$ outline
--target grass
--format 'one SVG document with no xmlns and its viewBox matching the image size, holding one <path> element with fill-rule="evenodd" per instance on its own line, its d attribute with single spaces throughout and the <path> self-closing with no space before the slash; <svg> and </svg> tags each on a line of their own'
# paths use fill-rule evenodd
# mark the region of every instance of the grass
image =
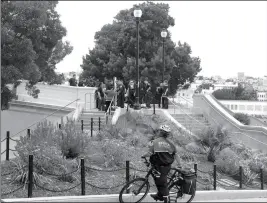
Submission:
<svg viewBox="0 0 267 203">
<path fill-rule="evenodd" d="M 86 182 L 101 188 L 109 188 L 118 185 L 122 185 L 111 189 L 101 189 L 87 185 L 86 183 L 86 195 L 117 194 L 120 192 L 123 183 L 126 181 L 126 176 L 125 161 L 129 159 L 131 167 L 138 169 L 147 170 L 140 157 L 146 152 L 146 145 L 152 133 L 152 129 L 158 125 L 157 122 L 170 124 L 173 129 L 178 128 L 161 116 L 157 115 L 139 117 L 141 116 L 135 115 L 134 119 L 130 114 L 125 114 L 119 118 L 116 128 L 117 129 L 109 127 L 108 130 L 109 136 L 100 135 L 104 133 L 103 132 L 90 138 L 90 143 L 84 156 L 85 160 L 85 165 L 92 168 L 111 170 L 119 168 L 122 168 L 122 170 L 111 172 L 97 171 L 86 168 Z M 80 183 L 81 178 L 80 174 L 80 170 L 72 174 L 74 182 L 67 182 L 52 176 L 41 174 L 52 181 L 48 184 L 42 186 L 44 187 L 54 191 L 54 192 L 44 190 L 34 186 L 33 193 L 33 197 L 69 196 L 77 196 L 81 195 L 81 185 L 69 191 L 63 192 L 55 192 L 57 191 L 67 189 L 75 186 Z M 17 172 L 4 176 L 3 175 L 12 172 L 12 162 L 8 161 L 1 162 L 2 171 L 2 198 L 27 198 L 27 185 L 18 191 L 7 195 L 3 195 L 4 193 L 15 190 L 17 188 L 22 186 L 22 184 L 16 183 L 9 183 L 11 179 L 15 177 Z M 195 154 L 194 155 L 199 170 L 207 172 L 213 170 L 213 163 L 207 161 L 207 155 Z M 202 182 L 210 181 L 207 174 L 198 172 L 198 179 Z M 145 172 L 139 172 L 131 169 L 130 172 L 131 178 L 138 176 L 144 176 Z M 197 183 L 197 190 L 211 190 L 213 185 L 207 186 Z M 107 164 L 107 159 L 111 159 L 114 158 L 114 160 Z M 106 152 L 103 149 L 104 144 L 110 144 L 105 148 Z M 194 168 L 194 163 L 190 162 L 190 167 Z M 150 191 L 156 191 L 155 187 L 152 187 Z M 118 153 L 115 152 L 120 149 L 123 150 Z M 121 146 L 116 147 L 116 143 Z M 154 185 L 153 180 L 150 184 Z M 233 186 L 231 189 L 235 189 Z"/>
</svg>

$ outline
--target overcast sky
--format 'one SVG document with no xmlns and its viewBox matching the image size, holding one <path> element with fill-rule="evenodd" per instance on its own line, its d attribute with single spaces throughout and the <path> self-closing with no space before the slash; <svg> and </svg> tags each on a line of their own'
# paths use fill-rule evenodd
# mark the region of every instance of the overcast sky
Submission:
<svg viewBox="0 0 267 203">
<path fill-rule="evenodd" d="M 163 1 L 171 6 L 169 14 L 175 19 L 175 26 L 169 29 L 172 35 L 172 40 L 176 43 L 179 41 L 186 42 L 192 47 L 192 56 L 199 56 L 201 60 L 202 71 L 199 75 L 209 76 L 216 75 L 227 77 L 237 76 L 237 72 L 245 72 L 245 75 L 260 77 L 267 74 L 267 1 L 238 1 L 234 2 L 230 1 L 200 1 L 196 2 L 190 1 Z M 94 36 L 95 32 L 100 30 L 105 24 L 112 23 L 114 17 L 121 9 L 128 9 L 141 1 L 60 1 L 56 9 L 61 16 L 62 25 L 66 27 L 68 33 L 65 39 L 70 41 L 74 48 L 73 52 L 57 65 L 57 72 L 81 71 L 82 57 L 88 53 L 88 49 L 94 48 Z"/>
</svg>

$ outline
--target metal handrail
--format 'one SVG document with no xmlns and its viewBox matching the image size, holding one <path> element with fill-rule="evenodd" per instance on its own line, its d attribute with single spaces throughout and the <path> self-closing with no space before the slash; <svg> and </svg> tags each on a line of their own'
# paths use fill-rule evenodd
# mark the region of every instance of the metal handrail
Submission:
<svg viewBox="0 0 267 203">
<path fill-rule="evenodd" d="M 111 102 L 107 110 L 107 112 L 104 112 L 107 114 L 108 112 L 110 116 L 110 111 L 111 107 L 116 95 L 115 94 L 112 98 Z"/>
<path fill-rule="evenodd" d="M 220 126 L 222 125 L 218 123 L 215 118 L 205 112 L 199 107 L 191 107 L 194 109 L 199 109 L 201 113 L 206 115 L 210 117 L 213 121 L 215 123 L 219 126 Z M 193 104 L 194 103 L 189 100 L 181 96 L 178 96 L 189 103 L 193 105 Z"/>
<path fill-rule="evenodd" d="M 206 125 L 200 122 L 193 117 L 188 114 L 181 108 L 179 109 L 182 111 L 189 117 L 198 123 L 202 125 L 206 126 Z M 171 101 L 171 99 L 167 97 L 170 102 L 176 107 L 178 107 L 175 103 Z"/>
<path fill-rule="evenodd" d="M 63 109 L 73 103 L 81 99 L 77 99 L 69 103 L 63 107 L 59 108 L 55 111 L 45 117 L 40 120 L 36 122 L 35 122 L 26 128 L 18 132 L 14 135 L 13 135 L 9 137 L 14 137 L 20 133 L 28 129 L 38 123 L 53 115 L 57 112 Z"/>
</svg>

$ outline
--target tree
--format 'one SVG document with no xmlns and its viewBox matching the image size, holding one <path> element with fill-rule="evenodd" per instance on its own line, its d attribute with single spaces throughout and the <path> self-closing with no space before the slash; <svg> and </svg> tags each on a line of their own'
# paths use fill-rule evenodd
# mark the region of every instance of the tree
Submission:
<svg viewBox="0 0 267 203">
<path fill-rule="evenodd" d="M 65 81 L 65 77 L 63 73 L 59 74 L 55 73 L 54 71 L 50 70 L 52 73 L 50 73 L 50 77 L 51 77 L 49 82 L 47 83 L 50 85 L 55 84 L 59 85 L 63 83 Z"/>
<path fill-rule="evenodd" d="M 1 76 L 2 80 L 1 85 L 4 91 L 1 92 L 1 98 L 4 102 L 1 108 L 3 110 L 8 108 L 8 102 L 12 100 L 15 96 L 7 86 L 8 83 L 15 87 L 19 80 L 27 80 L 29 81 L 26 87 L 28 93 L 34 97 L 38 97 L 39 90 L 34 85 L 39 81 L 44 81 L 51 82 L 55 75 L 55 65 L 71 52 L 72 48 L 68 42 L 62 42 L 62 38 L 66 35 L 66 29 L 61 24 L 59 16 L 55 10 L 58 1 L 1 1 L 1 9 L 2 13 L 1 20 L 1 48 L 2 52 L 1 63 Z"/>
<path fill-rule="evenodd" d="M 90 76 L 85 75 L 87 74 L 87 72 L 83 72 L 80 76 L 80 83 L 79 81 L 80 86 L 94 87 L 98 87 L 98 86 L 100 83 L 100 81 L 96 78 L 92 76 L 88 75 Z"/>
<path fill-rule="evenodd" d="M 204 83 L 200 85 L 202 89 L 205 89 L 209 90 L 211 86 L 213 89 L 214 87 L 214 85 L 210 83 Z"/>
<path fill-rule="evenodd" d="M 212 93 L 215 98 L 219 100 L 235 100 L 236 98 L 236 97 L 233 91 L 228 89 L 221 89 L 217 90 Z"/>
<path fill-rule="evenodd" d="M 231 90 L 226 89 L 218 90 L 214 91 L 213 94 L 216 99 L 223 100 L 257 100 L 257 94 L 255 90 L 254 90 L 252 86 L 248 86 L 244 87 L 240 84 L 237 85 L 239 86 Z"/>
<path fill-rule="evenodd" d="M 137 71 L 135 66 L 136 60 L 136 24 L 133 12 L 137 5 L 132 8 L 120 11 L 116 16 L 112 24 L 104 25 L 100 31 L 96 32 L 95 37 L 95 48 L 88 51 L 90 52 L 83 57 L 83 62 L 81 66 L 83 70 L 83 75 L 90 76 L 97 78 L 103 83 L 105 77 L 123 79 L 125 83 L 132 79 L 136 80 Z M 145 2 L 137 6 L 144 12 L 140 20 L 140 46 L 139 65 L 141 78 L 148 77 L 153 86 L 160 83 L 162 79 L 163 70 L 162 53 L 162 38 L 160 34 L 163 28 L 168 28 L 174 25 L 174 20 L 169 14 L 169 5 L 164 3 Z M 194 71 L 200 71 L 199 65 L 200 61 L 199 59 L 190 57 L 191 49 L 189 45 L 185 43 L 183 44 L 180 43 L 176 49 L 174 42 L 170 39 L 171 35 L 169 32 L 165 42 L 165 64 L 164 79 L 170 80 L 174 66 L 182 66 L 182 71 L 183 81 L 192 80 L 196 74 Z M 179 76 L 177 71 L 175 72 L 175 77 Z M 177 85 L 173 84 L 175 87 L 172 89 L 177 89 Z"/>
<path fill-rule="evenodd" d="M 74 77 L 73 77 L 69 79 L 69 85 L 72 86 L 76 86 L 77 84 L 77 79 Z"/>
</svg>

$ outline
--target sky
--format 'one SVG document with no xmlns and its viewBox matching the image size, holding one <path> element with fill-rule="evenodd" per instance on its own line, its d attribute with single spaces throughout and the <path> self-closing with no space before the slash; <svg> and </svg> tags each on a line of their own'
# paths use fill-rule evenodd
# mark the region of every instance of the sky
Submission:
<svg viewBox="0 0 267 203">
<path fill-rule="evenodd" d="M 198 75 L 203 75 L 208 77 L 218 75 L 222 76 L 223 78 L 236 77 L 238 72 L 244 72 L 246 76 L 261 77 L 267 74 L 267 1 L 154 1 L 168 3 L 170 7 L 169 15 L 175 19 L 175 26 L 168 29 L 171 33 L 172 40 L 176 43 L 180 40 L 182 42 L 186 42 L 191 46 L 192 52 L 192 56 L 196 56 L 200 57 L 202 70 Z M 56 66 L 58 72 L 68 72 L 72 71 L 81 72 L 82 57 L 89 53 L 89 49 L 94 49 L 94 38 L 95 32 L 99 31 L 105 24 L 112 23 L 113 19 L 120 10 L 131 8 L 135 4 L 141 3 L 144 1 L 59 1 L 57 8 L 62 24 L 67 30 L 67 36 L 63 39 L 70 41 L 74 49 L 72 53 L 64 58 L 65 59 Z"/>
</svg>

